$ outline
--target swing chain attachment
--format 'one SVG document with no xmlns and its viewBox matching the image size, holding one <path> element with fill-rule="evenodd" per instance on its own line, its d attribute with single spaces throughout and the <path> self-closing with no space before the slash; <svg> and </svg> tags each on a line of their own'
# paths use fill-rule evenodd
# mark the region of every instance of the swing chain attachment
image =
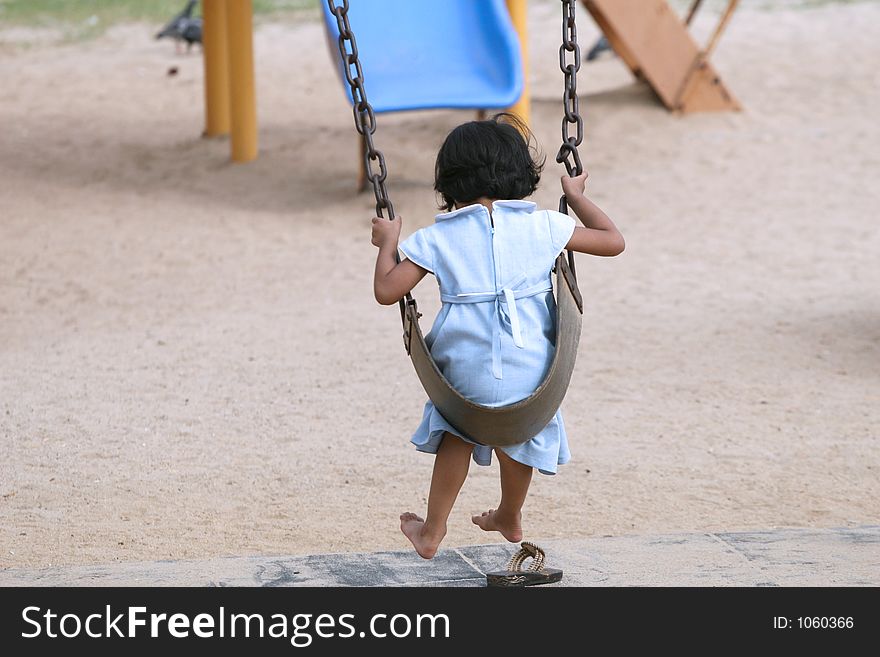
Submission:
<svg viewBox="0 0 880 657">
<path fill-rule="evenodd" d="M 342 0 L 340 5 L 334 0 L 327 0 L 329 9 L 336 19 L 339 33 L 338 46 L 343 66 L 343 72 L 352 94 L 355 128 L 363 138 L 366 177 L 372 185 L 376 201 L 376 215 L 384 218 L 383 210 L 387 211 L 387 219 L 395 220 L 394 209 L 386 189 L 387 168 L 384 154 L 374 145 L 373 136 L 378 125 L 374 111 L 367 98 L 362 67 L 359 58 L 356 40 L 348 19 L 349 0 Z M 415 299 L 409 291 L 399 302 L 399 309 L 405 333 L 404 338 L 408 354 L 410 337 L 407 332 L 408 307 L 417 321 L 420 316 Z M 395 249 L 395 261 L 400 262 L 399 255 Z M 374 163 L 378 163 L 378 172 L 374 170 Z"/>
<path fill-rule="evenodd" d="M 564 164 L 569 176 L 579 176 L 583 170 L 577 147 L 582 143 L 584 134 L 584 124 L 579 112 L 579 105 L 577 91 L 577 76 L 581 63 L 581 56 L 577 36 L 575 14 L 576 0 L 561 0 L 563 7 L 563 40 L 559 50 L 559 60 L 560 68 L 564 74 L 564 93 L 563 97 L 564 115 L 562 122 L 562 144 L 556 158 L 556 162 Z M 570 134 L 571 126 L 575 126 L 575 135 Z"/>
<path fill-rule="evenodd" d="M 341 4 L 337 4 L 336 0 L 327 0 L 330 11 L 336 18 L 339 33 L 338 46 L 343 66 L 343 73 L 350 88 L 353 102 L 353 113 L 356 131 L 363 137 L 366 177 L 372 185 L 376 201 L 376 212 L 379 217 L 384 217 L 383 210 L 387 211 L 388 219 L 395 219 L 394 210 L 386 189 L 387 168 L 384 155 L 374 144 L 373 138 L 377 125 L 375 113 L 367 98 L 362 67 L 359 58 L 357 44 L 348 19 L 349 0 L 341 0 Z M 373 166 L 378 165 L 378 172 Z"/>
<path fill-rule="evenodd" d="M 576 0 L 561 0 L 563 13 L 562 36 L 562 44 L 559 50 L 559 60 L 560 68 L 564 74 L 564 92 L 563 99 L 564 115 L 562 121 L 562 144 L 556 157 L 557 163 L 564 164 L 569 176 L 575 177 L 583 174 L 583 168 L 577 147 L 582 143 L 584 135 L 584 123 L 579 111 L 579 104 L 577 92 L 577 74 L 581 65 L 581 55 L 577 37 L 576 20 Z M 576 275 L 574 255 L 572 251 L 568 251 L 569 268 L 576 288 Z M 559 213 L 568 214 L 568 207 L 566 196 L 562 195 L 559 202 Z M 577 126 L 574 135 L 570 134 L 571 125 Z"/>
</svg>

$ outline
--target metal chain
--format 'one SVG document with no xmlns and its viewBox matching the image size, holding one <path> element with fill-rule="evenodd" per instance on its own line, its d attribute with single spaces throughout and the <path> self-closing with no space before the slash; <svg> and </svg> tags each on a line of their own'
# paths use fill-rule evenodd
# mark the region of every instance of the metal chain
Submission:
<svg viewBox="0 0 880 657">
<path fill-rule="evenodd" d="M 580 49 L 577 39 L 575 12 L 576 0 L 562 0 L 563 10 L 563 39 L 559 51 L 560 68 L 564 74 L 564 93 L 563 97 L 564 115 L 562 122 L 562 144 L 556 158 L 557 162 L 564 164 L 569 176 L 579 176 L 583 170 L 577 147 L 582 143 L 584 134 L 584 124 L 579 112 L 577 89 L 577 76 L 581 63 Z M 574 135 L 569 134 L 572 125 L 577 127 Z M 569 62 L 569 53 L 573 61 Z"/>
<path fill-rule="evenodd" d="M 556 158 L 557 163 L 563 163 L 569 176 L 576 177 L 584 172 L 577 147 L 582 143 L 584 134 L 584 123 L 579 111 L 579 105 L 577 91 L 577 76 L 581 63 L 581 54 L 577 38 L 576 19 L 576 0 L 561 0 L 563 12 L 562 33 L 562 44 L 559 50 L 559 64 L 564 76 L 564 92 L 563 99 L 564 115 L 562 121 L 562 143 Z M 564 193 L 559 200 L 559 212 L 567 214 L 568 206 Z M 575 277 L 574 254 L 569 250 L 568 255 L 569 267 Z M 574 135 L 570 134 L 571 125 L 576 126 Z"/>
<path fill-rule="evenodd" d="M 338 47 L 343 65 L 343 72 L 351 90 L 353 105 L 353 113 L 356 131 L 363 137 L 366 177 L 372 185 L 376 201 L 376 212 L 379 217 L 384 217 L 383 210 L 387 211 L 389 220 L 395 219 L 394 209 L 389 197 L 385 183 L 388 174 L 384 154 L 374 145 L 373 136 L 377 127 L 377 120 L 373 109 L 368 100 L 364 84 L 364 75 L 358 54 L 357 43 L 348 20 L 349 0 L 345 0 L 339 5 L 333 0 L 327 0 L 330 11 L 336 18 L 339 33 Z M 410 291 L 398 302 L 402 323 L 406 328 L 406 305 L 416 307 L 416 303 Z M 395 249 L 395 261 L 400 262 L 400 256 Z M 378 163 L 379 171 L 374 171 L 374 163 Z M 405 343 L 408 336 L 404 336 Z"/>
<path fill-rule="evenodd" d="M 395 218 L 393 206 L 389 198 L 385 183 L 387 176 L 387 168 L 383 153 L 376 148 L 372 138 L 377 126 L 375 113 L 367 98 L 364 82 L 364 76 L 358 54 L 357 44 L 348 20 L 349 0 L 342 0 L 340 5 L 334 0 L 327 0 L 329 8 L 336 19 L 339 33 L 338 46 L 343 66 L 343 72 L 351 91 L 353 102 L 353 113 L 356 129 L 363 138 L 366 176 L 372 185 L 376 201 L 376 212 L 379 217 L 384 217 L 383 210 L 387 210 L 389 220 Z M 374 165 L 378 165 L 378 171 L 374 170 Z"/>
</svg>

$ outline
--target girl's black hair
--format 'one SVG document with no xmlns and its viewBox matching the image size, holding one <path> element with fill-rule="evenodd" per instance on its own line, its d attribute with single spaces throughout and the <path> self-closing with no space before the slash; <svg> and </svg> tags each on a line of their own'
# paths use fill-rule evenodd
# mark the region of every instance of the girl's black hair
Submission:
<svg viewBox="0 0 880 657">
<path fill-rule="evenodd" d="M 499 113 L 486 120 L 467 122 L 450 131 L 439 151 L 436 159 L 434 188 L 442 198 L 441 208 L 451 211 L 456 203 L 463 204 L 473 202 L 482 197 L 497 199 L 521 199 L 530 195 L 536 190 L 545 159 L 533 145 L 534 137 L 525 124 L 517 116 L 507 113 Z"/>
</svg>

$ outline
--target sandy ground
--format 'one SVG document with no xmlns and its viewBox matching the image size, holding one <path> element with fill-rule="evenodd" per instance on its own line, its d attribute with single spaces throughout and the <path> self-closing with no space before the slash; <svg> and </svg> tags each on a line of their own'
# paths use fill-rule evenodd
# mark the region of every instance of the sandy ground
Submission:
<svg viewBox="0 0 880 657">
<path fill-rule="evenodd" d="M 201 63 L 149 38 L 153 26 L 122 26 L 89 43 L 2 49 L 0 65 L 0 567 L 255 554 L 285 554 L 403 548 L 396 517 L 403 510 L 423 510 L 433 461 L 407 444 L 421 414 L 423 394 L 402 349 L 397 311 L 376 305 L 371 296 L 370 198 L 352 193 L 357 164 L 351 122 L 317 23 L 262 26 L 256 37 L 262 152 L 257 163 L 229 165 L 225 140 L 202 140 Z M 880 185 L 880 4 L 858 3 L 811 9 L 741 10 L 714 58 L 746 112 L 673 118 L 612 58 L 582 69 L 592 193 L 624 230 L 629 248 L 621 258 L 579 260 L 587 308 L 579 362 L 564 409 L 574 458 L 556 477 L 536 477 L 526 509 L 526 536 L 547 538 L 793 526 L 830 527 L 880 522 Z M 408 233 L 433 219 L 432 160 L 442 136 L 470 113 L 445 111 L 382 116 L 379 139 L 392 169 L 390 188 Z M 555 154 L 561 108 L 556 3 L 534 2 L 531 7 L 535 130 L 549 155 Z M 469 515 L 497 502 L 497 469 L 474 468 L 451 519 L 448 545 L 496 541 L 469 523 Z M 534 199 L 553 208 L 559 193 L 555 164 Z M 428 317 L 438 304 L 431 280 L 416 289 Z M 591 44 L 596 30 L 583 13 L 582 40 Z"/>
</svg>

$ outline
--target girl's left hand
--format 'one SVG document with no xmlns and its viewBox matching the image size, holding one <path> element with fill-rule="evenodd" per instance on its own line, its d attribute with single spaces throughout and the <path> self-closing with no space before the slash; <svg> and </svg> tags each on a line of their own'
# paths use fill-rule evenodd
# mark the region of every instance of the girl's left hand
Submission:
<svg viewBox="0 0 880 657">
<path fill-rule="evenodd" d="M 399 216 L 393 220 L 377 217 L 372 218 L 372 245 L 382 248 L 384 246 L 393 246 L 397 244 L 401 232 L 402 224 L 402 218 Z"/>
<path fill-rule="evenodd" d="M 564 195 L 570 201 L 584 195 L 586 181 L 589 176 L 589 174 L 585 169 L 582 174 L 575 177 L 571 177 L 567 175 L 563 175 L 561 178 L 561 183 Z"/>
</svg>

